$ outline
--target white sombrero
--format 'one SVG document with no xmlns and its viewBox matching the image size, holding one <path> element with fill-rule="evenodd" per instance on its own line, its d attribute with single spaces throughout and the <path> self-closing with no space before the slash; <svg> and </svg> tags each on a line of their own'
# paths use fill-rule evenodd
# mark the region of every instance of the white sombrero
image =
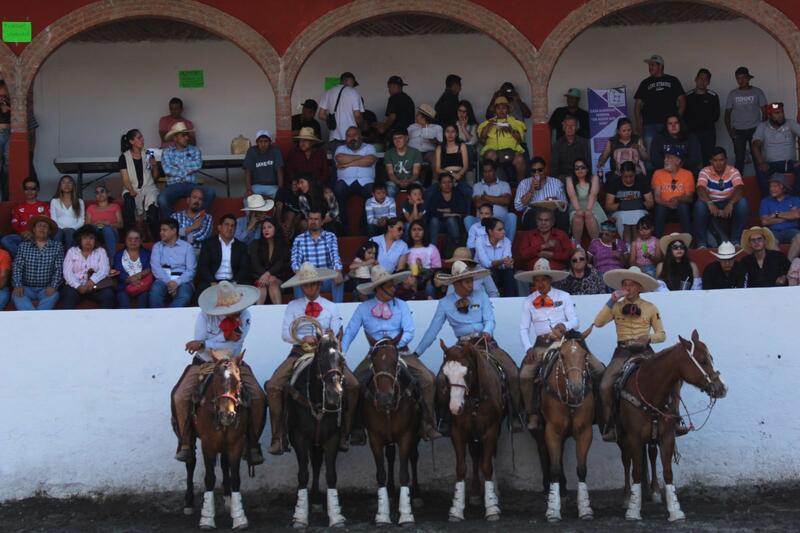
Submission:
<svg viewBox="0 0 800 533">
<path fill-rule="evenodd" d="M 446 285 L 450 285 L 456 282 L 468 279 L 480 279 L 490 275 L 490 271 L 483 268 L 470 269 L 470 268 L 464 261 L 455 261 L 452 266 L 450 274 L 444 274 L 440 273 L 437 277 L 442 284 Z"/>
<path fill-rule="evenodd" d="M 267 212 L 272 210 L 274 206 L 274 201 L 269 198 L 265 199 L 261 194 L 253 194 L 248 196 L 245 201 L 245 206 L 241 211 L 248 211 Z"/>
<path fill-rule="evenodd" d="M 662 255 L 666 256 L 666 250 L 673 242 L 678 241 L 682 242 L 686 247 L 688 249 L 692 241 L 692 236 L 687 233 L 673 233 L 664 236 L 659 239 L 659 247 L 661 251 Z"/>
<path fill-rule="evenodd" d="M 240 285 L 226 281 L 222 281 L 216 285 L 209 287 L 202 292 L 198 299 L 198 305 L 204 313 L 214 316 L 220 316 L 232 314 L 239 312 L 254 304 L 257 300 L 259 295 L 259 290 L 255 287 L 247 285 Z"/>
<path fill-rule="evenodd" d="M 411 275 L 411 271 L 404 271 L 391 274 L 379 265 L 377 265 L 371 269 L 371 281 L 360 284 L 357 286 L 357 290 L 361 293 L 366 295 L 372 293 L 380 286 L 386 283 L 391 282 L 396 285 L 400 283 Z"/>
<path fill-rule="evenodd" d="M 716 257 L 721 260 L 729 260 L 735 258 L 739 254 L 743 252 L 741 249 L 737 250 L 734 244 L 728 241 L 725 241 L 721 243 L 716 252 L 712 251 L 710 253 Z"/>
<path fill-rule="evenodd" d="M 569 273 L 565 271 L 555 270 L 551 270 L 549 261 L 547 259 L 541 258 L 534 265 L 533 270 L 516 273 L 514 277 L 518 281 L 530 283 L 535 278 L 539 276 L 547 276 L 554 282 L 560 281 L 568 277 Z"/>
<path fill-rule="evenodd" d="M 334 279 L 337 275 L 337 271 L 326 268 L 317 268 L 311 263 L 305 261 L 295 275 L 281 285 L 281 288 L 290 288 L 307 284 L 322 282 L 330 279 Z"/>
<path fill-rule="evenodd" d="M 194 130 L 189 128 L 184 121 L 179 121 L 172 126 L 167 132 L 164 136 L 165 141 L 171 141 L 174 136 L 180 133 L 184 133 L 188 134 L 190 133 L 194 133 Z"/>
<path fill-rule="evenodd" d="M 605 284 L 613 289 L 620 289 L 624 280 L 629 280 L 634 281 L 641 285 L 645 292 L 653 291 L 657 289 L 659 285 L 657 280 L 641 271 L 638 267 L 634 266 L 627 269 L 614 269 L 607 272 L 602 276 Z"/>
</svg>

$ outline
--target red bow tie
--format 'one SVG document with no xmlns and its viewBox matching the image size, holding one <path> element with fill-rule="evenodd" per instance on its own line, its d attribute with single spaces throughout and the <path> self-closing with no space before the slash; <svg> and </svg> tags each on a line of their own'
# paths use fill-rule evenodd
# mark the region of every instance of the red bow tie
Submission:
<svg viewBox="0 0 800 533">
<path fill-rule="evenodd" d="M 534 308 L 539 309 L 543 307 L 554 307 L 554 302 L 549 296 L 541 295 L 534 299 L 533 304 Z"/>
<path fill-rule="evenodd" d="M 305 309 L 305 315 L 315 318 L 318 318 L 322 311 L 322 307 L 319 303 L 315 302 L 309 302 Z"/>
<path fill-rule="evenodd" d="M 236 318 L 227 317 L 221 321 L 219 326 L 222 331 L 224 335 L 225 340 L 239 340 L 237 339 L 233 339 L 233 334 L 241 325 L 240 319 Z"/>
</svg>

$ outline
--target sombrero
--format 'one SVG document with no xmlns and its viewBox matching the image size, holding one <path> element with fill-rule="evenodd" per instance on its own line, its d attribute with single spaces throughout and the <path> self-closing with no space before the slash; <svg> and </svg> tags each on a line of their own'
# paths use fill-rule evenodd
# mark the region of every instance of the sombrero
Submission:
<svg viewBox="0 0 800 533">
<path fill-rule="evenodd" d="M 772 232 L 769 228 L 757 226 L 752 227 L 743 231 L 741 241 L 743 250 L 748 253 L 752 253 L 752 248 L 749 241 L 751 236 L 758 234 L 762 235 L 765 239 L 767 249 L 778 250 L 777 240 Z"/>
<path fill-rule="evenodd" d="M 547 276 L 554 282 L 560 281 L 568 277 L 569 273 L 565 271 L 555 270 L 551 270 L 549 261 L 547 259 L 541 258 L 534 265 L 533 270 L 521 272 L 514 275 L 514 278 L 519 281 L 529 283 L 535 278 L 539 276 Z"/>
<path fill-rule="evenodd" d="M 666 256 L 666 250 L 673 242 L 677 241 L 681 241 L 686 247 L 688 249 L 692 241 L 692 236 L 687 233 L 673 233 L 663 236 L 659 241 L 659 247 L 661 251 L 662 255 Z"/>
<path fill-rule="evenodd" d="M 247 211 L 267 212 L 273 209 L 274 205 L 274 201 L 269 198 L 265 199 L 261 194 L 254 194 L 247 196 L 245 202 L 245 207 L 240 210 Z"/>
<path fill-rule="evenodd" d="M 721 260 L 729 260 L 734 258 L 744 250 L 737 250 L 735 246 L 730 241 L 725 241 L 721 243 L 716 252 L 712 251 L 710 253 L 716 257 Z"/>
<path fill-rule="evenodd" d="M 240 285 L 227 281 L 223 281 L 204 290 L 200 295 L 198 299 L 198 305 L 204 313 L 214 316 L 220 316 L 233 314 L 241 311 L 254 304 L 257 300 L 259 296 L 259 290 L 255 287 L 247 285 Z"/>
<path fill-rule="evenodd" d="M 417 112 L 422 114 L 432 119 L 436 119 L 436 113 L 433 107 L 430 104 L 424 103 L 417 106 Z"/>
<path fill-rule="evenodd" d="M 454 251 L 452 257 L 443 261 L 444 264 L 451 263 L 456 261 L 460 261 L 468 264 L 475 265 L 478 263 L 474 260 L 469 248 L 465 247 L 457 247 Z"/>
<path fill-rule="evenodd" d="M 627 269 L 614 269 L 607 272 L 603 275 L 603 279 L 606 285 L 614 289 L 620 289 L 624 280 L 631 280 L 640 284 L 645 292 L 653 291 L 658 288 L 658 281 L 652 277 L 643 273 L 638 267 L 634 266 Z"/>
<path fill-rule="evenodd" d="M 318 138 L 317 138 L 312 127 L 302 127 L 299 131 L 298 135 L 293 137 L 294 140 L 308 140 L 318 143 L 322 141 Z"/>
<path fill-rule="evenodd" d="M 558 210 L 562 211 L 566 209 L 566 202 L 562 200 L 552 200 L 548 199 L 530 203 L 529 206 L 536 209 L 543 209 L 553 211 Z"/>
<path fill-rule="evenodd" d="M 360 284 L 356 287 L 359 292 L 366 295 L 373 293 L 379 286 L 392 281 L 395 285 L 400 283 L 411 275 L 411 271 L 404 271 L 391 274 L 378 264 L 371 269 L 371 281 Z"/>
<path fill-rule="evenodd" d="M 437 277 L 442 284 L 446 285 L 450 285 L 456 282 L 468 279 L 480 279 L 490 275 L 490 271 L 482 268 L 472 269 L 463 261 L 455 261 L 452 266 L 450 274 L 439 274 Z"/>
<path fill-rule="evenodd" d="M 165 141 L 171 141 L 174 136 L 180 133 L 194 133 L 194 129 L 189 129 L 186 124 L 182 121 L 181 121 L 174 124 L 167 132 L 164 136 Z"/>
<path fill-rule="evenodd" d="M 27 224 L 27 228 L 31 231 L 35 228 L 36 224 L 40 222 L 44 222 L 48 224 L 51 236 L 55 234 L 58 230 L 58 227 L 54 220 L 49 217 L 42 215 L 35 215 L 28 219 Z"/>
<path fill-rule="evenodd" d="M 315 283 L 333 279 L 337 276 L 337 271 L 326 268 L 317 268 L 311 263 L 305 261 L 295 275 L 281 285 L 281 288 L 290 288 L 307 284 Z"/>
</svg>

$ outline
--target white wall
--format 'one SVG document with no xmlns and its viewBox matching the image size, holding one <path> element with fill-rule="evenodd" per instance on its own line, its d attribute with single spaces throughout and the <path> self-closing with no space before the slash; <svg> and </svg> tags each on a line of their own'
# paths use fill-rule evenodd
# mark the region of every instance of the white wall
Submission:
<svg viewBox="0 0 800 533">
<path fill-rule="evenodd" d="M 185 469 L 171 458 L 176 446 L 169 422 L 169 392 L 189 358 L 182 348 L 192 333 L 197 309 L 161 310 L 19 312 L 0 313 L 0 340 L 5 360 L 0 398 L 0 480 L 0 500 L 27 497 L 41 491 L 53 496 L 181 489 Z M 679 439 L 682 462 L 675 468 L 677 484 L 728 485 L 739 483 L 796 480 L 800 474 L 800 426 L 787 413 L 787 398 L 800 372 L 795 337 L 798 288 L 779 288 L 647 295 L 660 308 L 668 335 L 666 347 L 698 327 L 731 391 L 727 398 L 720 400 L 704 430 Z M 262 306 L 253 309 L 253 327 L 246 342 L 247 358 L 262 383 L 288 352 L 288 346 L 276 341 L 284 307 Z M 514 437 L 516 461 L 512 466 L 510 441 L 506 433 L 499 445 L 497 477 L 502 486 L 539 489 L 540 473 L 532 439 L 526 433 Z M 590 454 L 588 483 L 593 489 L 621 487 L 622 473 L 617 446 L 602 442 L 596 432 Z M 430 444 L 421 445 L 421 486 L 449 488 L 454 478 L 451 444 L 445 439 L 435 445 L 436 469 L 432 467 Z M 266 486 L 288 491 L 295 485 L 296 465 L 293 453 L 277 458 L 269 456 L 253 480 L 245 479 L 245 489 Z M 367 448 L 357 448 L 339 458 L 340 487 L 373 488 L 375 467 Z M 518 337 L 519 299 L 495 299 L 498 342 L 520 362 L 522 350 Z M 588 346 L 603 360 L 608 361 L 616 338 L 610 326 L 592 332 Z M 577 297 L 578 315 L 584 328 L 604 303 L 606 296 Z M 414 348 L 435 309 L 435 302 L 411 302 L 417 331 Z M 683 396 L 691 411 L 706 406 L 705 396 L 685 385 Z M 361 336 L 346 357 L 352 368 L 366 352 L 366 343 Z M 434 344 L 422 359 L 431 369 L 439 368 L 442 351 Z M 566 455 L 568 479 L 574 489 L 574 447 L 569 440 Z M 441 337 L 452 344 L 451 329 L 446 325 Z M 341 306 L 347 320 L 356 304 Z"/>
<path fill-rule="evenodd" d="M 723 22 L 601 28 L 591 28 L 579 35 L 566 49 L 555 67 L 548 90 L 548 102 L 551 111 L 564 104 L 563 95 L 569 87 L 579 87 L 583 93 L 582 107 L 586 108 L 586 89 L 627 86 L 629 114 L 633 112 L 633 96 L 641 80 L 648 76 L 647 66 L 642 60 L 652 54 L 660 54 L 665 60 L 665 72 L 679 78 L 686 92 L 695 87 L 694 78 L 699 68 L 706 67 L 713 73 L 710 88 L 719 95 L 723 114 L 727 94 L 736 87 L 734 72 L 738 66 L 748 66 L 754 78 L 751 83 L 764 91 L 768 100 L 784 102 L 787 117 L 796 117 L 797 107 L 795 74 L 787 53 L 774 38 L 754 23 L 746 20 Z M 733 156 L 733 148 L 722 117 L 718 123 L 718 142 Z"/>
<path fill-rule="evenodd" d="M 255 62 L 234 44 L 226 41 L 195 41 L 190 42 L 96 43 L 68 43 L 56 50 L 44 63 L 35 80 L 34 89 L 35 114 L 39 123 L 35 164 L 46 194 L 55 187 L 58 173 L 52 162 L 56 157 L 118 156 L 120 137 L 130 128 L 140 128 L 144 134 L 147 146 L 158 146 L 158 119 L 168 113 L 168 100 L 175 95 L 184 101 L 185 114 L 196 126 L 199 146 L 204 153 L 219 155 L 230 153 L 230 141 L 241 133 L 252 140 L 257 129 L 266 128 L 275 132 L 275 108 L 273 91 L 265 74 Z M 205 87 L 198 89 L 178 89 L 178 71 L 204 69 Z"/>
</svg>

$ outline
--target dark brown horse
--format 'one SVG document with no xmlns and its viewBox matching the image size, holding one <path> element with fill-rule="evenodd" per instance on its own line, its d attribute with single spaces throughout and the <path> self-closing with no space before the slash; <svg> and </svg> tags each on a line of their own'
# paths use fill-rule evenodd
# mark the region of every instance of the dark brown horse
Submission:
<svg viewBox="0 0 800 533">
<path fill-rule="evenodd" d="M 625 495 L 628 500 L 626 520 L 641 520 L 642 484 L 646 466 L 644 455 L 645 444 L 657 442 L 660 451 L 665 487 L 666 507 L 669 521 L 685 520 L 685 516 L 681 509 L 673 483 L 672 464 L 675 442 L 675 426 L 678 419 L 677 407 L 669 405 L 672 390 L 681 382 L 686 382 L 705 392 L 714 401 L 727 395 L 727 387 L 714 367 L 712 357 L 707 347 L 699 338 L 698 332 L 694 330 L 690 341 L 680 337 L 677 344 L 642 360 L 621 391 L 618 421 L 618 432 L 625 474 Z M 652 491 L 657 492 L 659 488 L 655 466 L 656 449 L 653 445 L 651 449 Z M 630 485 L 629 474 L 632 465 L 634 485 Z"/>
<path fill-rule="evenodd" d="M 473 461 L 473 479 L 471 490 L 472 495 L 479 494 L 480 488 L 479 481 L 481 472 L 484 478 L 484 495 L 485 517 L 488 521 L 498 520 L 501 513 L 493 479 L 494 471 L 493 462 L 505 409 L 500 376 L 486 353 L 479 352 L 471 343 L 458 344 L 449 348 L 440 340 L 445 356 L 443 372 L 447 380 L 449 392 L 449 408 L 452 415 L 451 440 L 456 454 L 456 481 L 454 498 L 449 513 L 449 521 L 460 521 L 464 518 L 466 465 L 465 458 L 467 445 Z"/>
<path fill-rule="evenodd" d="M 376 525 L 391 525 L 389 497 L 387 486 L 387 474 L 384 462 L 384 453 L 389 459 L 390 478 L 393 473 L 394 452 L 388 448 L 397 445 L 400 460 L 399 471 L 400 490 L 399 503 L 399 525 L 414 525 L 414 519 L 411 502 L 419 493 L 417 478 L 417 465 L 421 415 L 407 372 L 403 373 L 403 365 L 396 347 L 402 337 L 402 330 L 395 338 L 375 340 L 367 336 L 371 349 L 369 354 L 372 377 L 371 384 L 362 390 L 362 416 L 368 432 L 370 445 L 377 468 L 378 498 L 378 508 L 375 519 Z M 412 466 L 412 478 L 409 486 L 409 458 Z"/>
</svg>

